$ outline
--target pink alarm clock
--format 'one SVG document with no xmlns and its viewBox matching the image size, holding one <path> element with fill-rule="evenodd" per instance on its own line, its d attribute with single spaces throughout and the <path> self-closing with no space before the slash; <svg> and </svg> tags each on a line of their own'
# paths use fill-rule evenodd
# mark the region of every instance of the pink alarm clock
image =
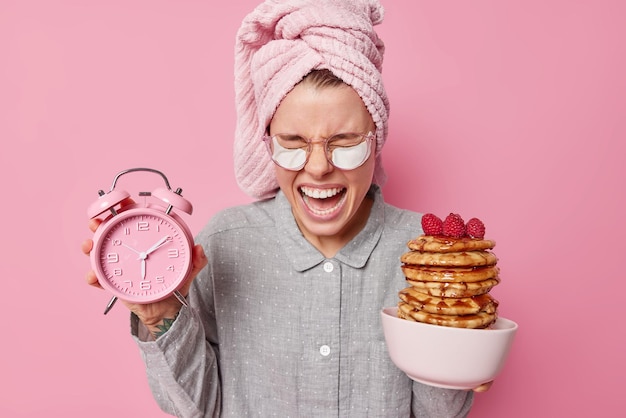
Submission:
<svg viewBox="0 0 626 418">
<path fill-rule="evenodd" d="M 172 190 L 166 176 L 160 171 L 148 168 L 132 168 L 118 173 L 109 192 L 98 191 L 100 198 L 88 207 L 88 218 L 95 218 L 106 212 L 112 213 L 98 226 L 93 238 L 94 245 L 90 254 L 91 265 L 102 287 L 112 293 L 113 297 L 105 309 L 105 315 L 119 298 L 132 303 L 146 304 L 159 301 L 174 295 L 186 306 L 186 301 L 178 291 L 192 266 L 193 235 L 181 217 L 174 213 L 174 209 L 188 214 L 192 214 L 192 204 L 181 196 L 182 189 Z M 165 182 L 166 188 L 158 188 L 151 192 L 141 192 L 140 196 L 152 196 L 156 202 L 135 203 L 115 209 L 123 201 L 131 196 L 128 192 L 115 189 L 118 180 L 122 175 L 139 171 L 146 171 L 160 175 Z"/>
</svg>

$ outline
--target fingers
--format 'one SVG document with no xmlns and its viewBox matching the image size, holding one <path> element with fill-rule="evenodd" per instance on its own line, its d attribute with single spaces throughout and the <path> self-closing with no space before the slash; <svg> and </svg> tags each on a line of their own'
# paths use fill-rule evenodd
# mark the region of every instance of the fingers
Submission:
<svg viewBox="0 0 626 418">
<path fill-rule="evenodd" d="M 82 252 L 86 255 L 89 255 L 93 247 L 93 240 L 89 239 L 86 240 L 81 243 L 81 248 Z"/>
<path fill-rule="evenodd" d="M 103 288 L 100 284 L 94 271 L 90 270 L 85 277 L 87 284 L 96 288 L 103 289 Z M 85 255 L 89 256 L 93 248 L 94 243 L 92 239 L 85 239 L 81 244 L 81 250 Z M 93 218 L 88 221 L 88 227 L 91 232 L 95 232 L 104 220 L 99 218 Z M 131 198 L 127 198 L 120 202 L 121 207 L 129 205 L 134 204 L 134 202 Z"/>
<path fill-rule="evenodd" d="M 87 284 L 102 289 L 102 287 L 98 281 L 97 277 L 94 271 L 92 270 L 87 273 L 86 278 Z"/>
<path fill-rule="evenodd" d="M 94 271 L 90 270 L 86 276 L 86 280 L 89 285 L 99 288 L 102 288 L 97 279 L 97 277 Z M 93 247 L 93 241 L 90 239 L 86 239 L 81 245 L 81 250 L 85 255 L 89 255 Z"/>
<path fill-rule="evenodd" d="M 95 232 L 98 227 L 104 220 L 99 218 L 93 218 L 88 221 L 88 225 L 89 229 L 93 232 Z M 119 203 L 120 207 L 119 207 L 118 211 L 122 209 L 123 207 L 135 204 L 135 202 L 132 198 L 128 197 Z M 112 216 L 108 211 L 100 215 L 105 215 L 109 213 L 108 217 L 105 218 L 108 219 Z"/>
<path fill-rule="evenodd" d="M 199 244 L 196 244 L 192 250 L 192 267 L 185 284 L 181 287 L 180 291 L 183 295 L 187 295 L 190 287 L 193 280 L 197 275 L 208 263 L 203 247 Z"/>
<path fill-rule="evenodd" d="M 120 202 L 120 209 L 123 207 L 130 205 L 135 204 L 135 201 L 130 197 L 128 197 Z"/>
<path fill-rule="evenodd" d="M 192 253 L 193 259 L 192 276 L 196 276 L 208 263 L 203 247 L 199 244 L 196 244 L 193 248 Z"/>
<path fill-rule="evenodd" d="M 473 391 L 477 393 L 481 393 L 485 392 L 489 390 L 493 383 L 493 381 L 492 381 L 485 383 L 473 389 Z"/>
<path fill-rule="evenodd" d="M 98 218 L 93 218 L 88 221 L 88 225 L 89 229 L 93 232 L 95 232 L 98 227 L 102 222 L 102 220 Z"/>
</svg>

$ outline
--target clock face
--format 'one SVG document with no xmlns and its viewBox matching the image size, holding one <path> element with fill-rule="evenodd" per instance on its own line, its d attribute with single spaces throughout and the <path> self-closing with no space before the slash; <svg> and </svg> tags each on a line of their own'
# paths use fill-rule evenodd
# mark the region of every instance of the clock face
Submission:
<svg viewBox="0 0 626 418">
<path fill-rule="evenodd" d="M 136 303 L 149 303 L 163 299 L 171 295 L 179 286 L 191 268 L 191 251 L 193 244 L 190 232 L 183 222 L 174 214 L 166 215 L 163 211 L 147 207 L 127 209 L 104 222 L 94 236 L 94 247 L 91 253 L 92 264 L 101 285 L 121 299 Z"/>
</svg>

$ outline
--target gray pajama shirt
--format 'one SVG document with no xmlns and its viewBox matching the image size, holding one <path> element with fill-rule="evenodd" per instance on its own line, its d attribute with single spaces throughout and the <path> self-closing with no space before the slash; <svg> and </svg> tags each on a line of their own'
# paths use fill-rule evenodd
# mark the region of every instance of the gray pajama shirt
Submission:
<svg viewBox="0 0 626 418">
<path fill-rule="evenodd" d="M 380 189 L 373 185 L 369 194 L 374 200 L 370 217 L 364 229 L 333 258 L 327 259 L 302 236 L 291 213 L 290 204 L 280 191 L 276 198 L 224 210 L 214 217 L 195 239 L 204 246 L 210 264 L 197 276 L 189 295 L 190 308 L 183 308 L 171 329 L 155 341 L 149 341 L 142 326 L 133 317 L 132 328 L 146 365 L 149 383 L 156 400 L 163 410 L 181 417 L 229 416 L 236 417 L 410 417 L 447 417 L 468 415 L 473 399 L 472 392 L 436 388 L 414 382 L 394 366 L 388 356 L 381 326 L 380 311 L 382 307 L 397 305 L 399 290 L 406 286 L 399 259 L 407 250 L 406 243 L 421 233 L 420 215 L 385 204 Z"/>
</svg>

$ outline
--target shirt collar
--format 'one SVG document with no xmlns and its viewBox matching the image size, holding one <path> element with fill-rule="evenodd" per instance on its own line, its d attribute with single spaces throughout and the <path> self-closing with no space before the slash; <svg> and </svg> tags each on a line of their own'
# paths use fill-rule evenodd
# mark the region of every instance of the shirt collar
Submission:
<svg viewBox="0 0 626 418">
<path fill-rule="evenodd" d="M 327 259 L 310 243 L 303 236 L 293 216 L 290 203 L 280 190 L 275 197 L 276 219 L 277 227 L 280 235 L 279 240 L 284 252 L 288 256 L 293 268 L 297 271 L 306 271 Z M 368 197 L 374 200 L 367 223 L 357 236 L 338 252 L 335 259 L 354 268 L 362 268 L 366 263 L 380 239 L 383 230 L 384 218 L 384 203 L 381 190 L 378 185 L 372 185 L 368 193 Z"/>
</svg>

